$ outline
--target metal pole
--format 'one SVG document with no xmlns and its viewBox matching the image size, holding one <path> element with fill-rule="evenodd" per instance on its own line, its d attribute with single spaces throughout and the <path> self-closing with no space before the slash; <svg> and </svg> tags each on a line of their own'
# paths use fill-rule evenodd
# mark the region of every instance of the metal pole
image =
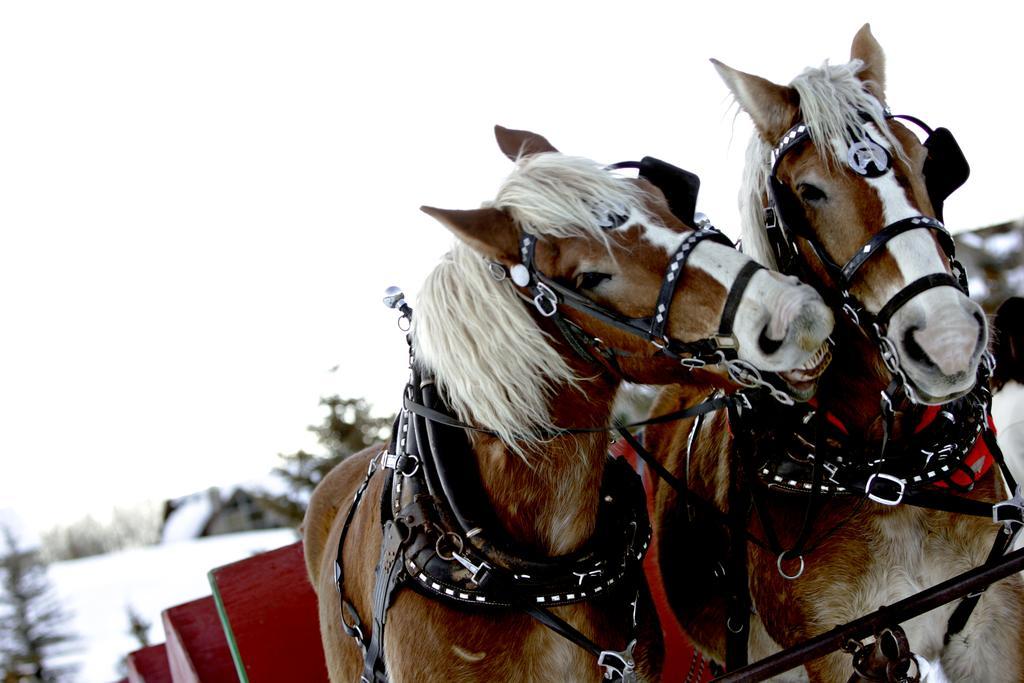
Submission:
<svg viewBox="0 0 1024 683">
<path fill-rule="evenodd" d="M 813 638 L 714 680 L 721 683 L 750 683 L 767 679 L 842 648 L 851 639 L 862 640 L 877 633 L 881 628 L 908 620 L 974 592 L 983 590 L 992 584 L 1024 569 L 1024 548 L 1004 556 L 998 563 L 982 565 L 904 599 Z"/>
</svg>

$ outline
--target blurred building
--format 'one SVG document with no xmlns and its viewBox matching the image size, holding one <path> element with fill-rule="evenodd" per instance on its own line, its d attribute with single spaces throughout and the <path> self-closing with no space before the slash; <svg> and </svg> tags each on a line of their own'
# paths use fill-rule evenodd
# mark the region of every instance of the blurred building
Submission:
<svg viewBox="0 0 1024 683">
<path fill-rule="evenodd" d="M 266 505 L 255 489 L 240 486 L 229 489 L 212 488 L 194 494 L 166 501 L 164 505 L 164 518 L 161 534 L 161 543 L 167 543 L 236 532 L 293 527 L 289 520 Z"/>
<path fill-rule="evenodd" d="M 972 298 L 978 301 L 989 314 L 993 313 L 1004 300 L 1011 296 L 1024 296 L 1024 218 L 1008 222 L 960 233 L 954 236 L 958 257 L 967 270 Z"/>
</svg>

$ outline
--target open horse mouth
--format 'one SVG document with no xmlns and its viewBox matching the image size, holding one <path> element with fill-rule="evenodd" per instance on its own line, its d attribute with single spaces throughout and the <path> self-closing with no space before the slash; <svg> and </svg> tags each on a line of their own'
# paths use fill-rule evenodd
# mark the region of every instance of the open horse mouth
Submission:
<svg viewBox="0 0 1024 683">
<path fill-rule="evenodd" d="M 806 400 L 812 396 L 816 388 L 817 381 L 827 368 L 832 359 L 830 343 L 827 339 L 810 358 L 800 367 L 787 372 L 779 373 L 780 377 L 786 382 L 795 398 Z"/>
</svg>

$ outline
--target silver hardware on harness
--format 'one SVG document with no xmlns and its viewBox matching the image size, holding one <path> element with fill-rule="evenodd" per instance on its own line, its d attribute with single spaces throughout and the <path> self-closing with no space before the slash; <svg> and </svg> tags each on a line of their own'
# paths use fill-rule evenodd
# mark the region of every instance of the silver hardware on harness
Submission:
<svg viewBox="0 0 1024 683">
<path fill-rule="evenodd" d="M 727 335 L 715 335 L 713 339 L 718 347 L 724 349 L 734 349 L 738 348 L 738 342 L 734 334 L 729 334 Z"/>
<path fill-rule="evenodd" d="M 848 303 L 844 303 L 842 307 L 843 312 L 844 312 L 854 325 L 859 325 L 860 321 L 858 313 L 852 305 Z"/>
<path fill-rule="evenodd" d="M 904 480 L 889 474 L 879 472 L 871 475 L 867 481 L 865 489 L 868 498 L 873 501 L 880 504 L 892 506 L 898 505 L 902 502 L 906 489 L 906 483 Z M 891 498 L 887 498 L 881 495 L 872 492 L 873 486 L 877 480 L 881 480 L 888 481 L 896 485 L 897 489 L 895 496 Z"/>
<path fill-rule="evenodd" d="M 420 466 L 420 462 L 418 457 L 414 455 L 404 454 L 394 454 L 385 452 L 383 455 L 382 466 L 386 468 L 394 470 L 405 477 L 410 477 L 417 473 Z M 411 467 L 409 463 L 413 463 Z"/>
<path fill-rule="evenodd" d="M 724 361 L 729 377 L 736 383 L 745 388 L 756 389 L 765 389 L 773 399 L 783 405 L 790 406 L 795 404 L 794 399 L 786 393 L 774 387 L 770 382 L 766 381 L 755 367 L 746 361 L 736 359 Z"/>
<path fill-rule="evenodd" d="M 385 291 L 383 302 L 389 308 L 396 309 L 400 309 L 401 305 L 405 303 L 403 290 L 396 286 L 389 286 Z"/>
<path fill-rule="evenodd" d="M 573 575 L 577 577 L 579 585 L 583 584 L 585 578 L 591 576 L 601 576 L 603 572 L 600 570 L 594 570 L 587 572 L 573 572 Z"/>
<path fill-rule="evenodd" d="M 502 281 L 508 277 L 508 272 L 503 265 L 492 261 L 487 261 L 487 268 L 492 278 L 497 281 Z"/>
<path fill-rule="evenodd" d="M 887 368 L 894 374 L 902 374 L 895 344 L 886 336 L 882 333 L 879 327 L 875 325 L 876 332 L 878 336 L 880 349 L 880 354 Z"/>
<path fill-rule="evenodd" d="M 540 314 L 545 317 L 552 317 L 557 311 L 557 306 L 558 300 L 556 294 L 548 286 L 541 282 L 538 282 L 536 288 L 538 293 L 533 300 L 534 305 Z"/>
<path fill-rule="evenodd" d="M 412 310 L 405 298 L 402 289 L 396 286 L 389 286 L 385 291 L 383 302 L 387 307 L 400 312 L 401 316 L 398 321 L 398 326 L 403 332 L 407 332 L 411 328 Z"/>
<path fill-rule="evenodd" d="M 634 638 L 624 651 L 602 651 L 598 657 L 598 665 L 604 668 L 604 679 L 614 681 L 617 675 L 623 683 L 636 683 L 637 679 L 635 668 L 635 661 L 633 657 L 633 651 L 637 642 Z"/>
<path fill-rule="evenodd" d="M 1018 485 L 1012 497 L 1005 501 L 993 505 L 992 510 L 992 515 L 994 523 L 1002 523 L 1010 534 L 1016 534 L 1024 525 L 1024 496 L 1020 485 Z"/>
<path fill-rule="evenodd" d="M 471 573 L 470 581 L 475 585 L 479 585 L 482 574 L 492 567 L 485 561 L 477 565 L 473 563 L 467 558 L 456 552 L 452 554 L 452 558 Z"/>
<path fill-rule="evenodd" d="M 788 551 L 784 551 L 777 556 L 777 569 L 779 574 L 784 578 L 788 580 L 795 580 L 801 577 L 805 569 L 805 563 L 803 555 L 799 555 L 796 559 L 799 560 L 799 567 L 795 573 L 791 575 L 786 573 L 783 567 L 783 562 Z"/>
<path fill-rule="evenodd" d="M 510 275 L 513 282 L 520 287 L 526 287 L 530 281 L 530 273 L 528 268 L 522 264 L 515 264 L 510 271 Z"/>
</svg>

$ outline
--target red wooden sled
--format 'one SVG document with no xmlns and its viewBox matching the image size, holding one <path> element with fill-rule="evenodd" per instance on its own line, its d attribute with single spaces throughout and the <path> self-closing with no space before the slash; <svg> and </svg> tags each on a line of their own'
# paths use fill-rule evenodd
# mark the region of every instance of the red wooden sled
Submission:
<svg viewBox="0 0 1024 683">
<path fill-rule="evenodd" d="M 128 657 L 129 683 L 278 683 L 282 681 L 302 681 L 306 683 L 328 683 L 320 637 L 316 597 L 307 579 L 301 543 L 296 543 L 211 570 L 209 577 L 214 595 L 166 609 L 162 618 L 166 643 L 134 652 Z M 712 678 L 705 661 L 689 642 L 668 606 L 657 562 L 658 545 L 655 537 L 644 566 L 664 634 L 666 658 L 662 680 L 669 682 L 707 682 Z M 626 442 L 621 440 L 613 446 L 616 456 L 625 457 L 643 477 L 646 489 L 651 492 L 650 476 Z"/>
</svg>

